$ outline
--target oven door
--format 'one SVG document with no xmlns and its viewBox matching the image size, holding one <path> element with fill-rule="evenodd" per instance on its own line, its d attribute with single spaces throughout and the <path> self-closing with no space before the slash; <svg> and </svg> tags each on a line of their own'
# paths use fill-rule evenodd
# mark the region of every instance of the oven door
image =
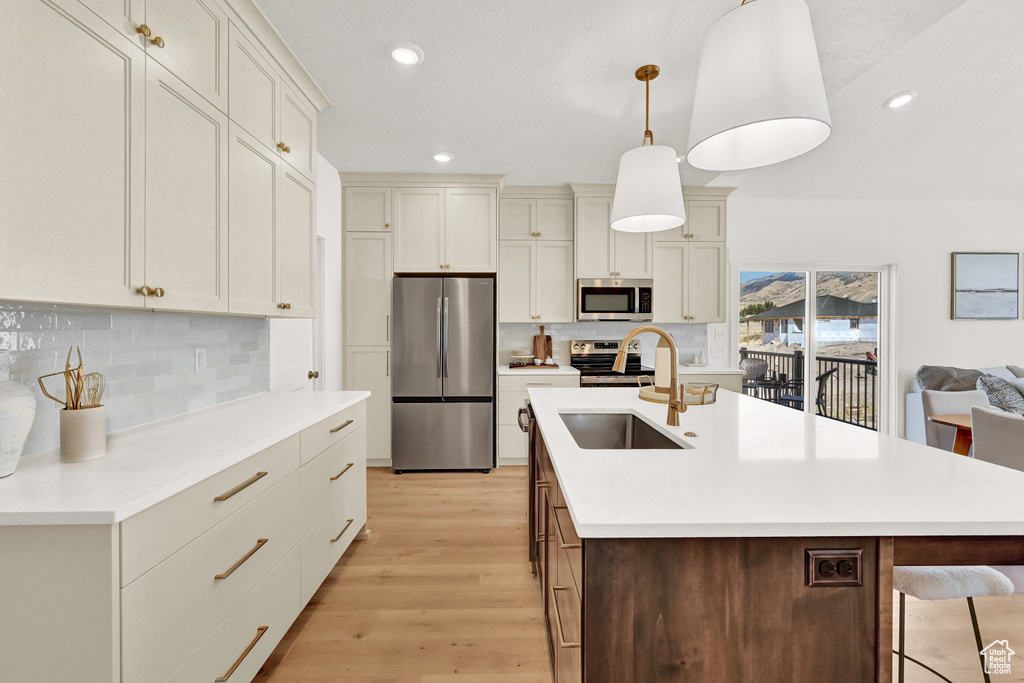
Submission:
<svg viewBox="0 0 1024 683">
<path fill-rule="evenodd" d="M 611 279 L 579 279 L 577 290 L 577 321 L 639 321 L 639 297 L 640 285 L 635 281 Z"/>
</svg>

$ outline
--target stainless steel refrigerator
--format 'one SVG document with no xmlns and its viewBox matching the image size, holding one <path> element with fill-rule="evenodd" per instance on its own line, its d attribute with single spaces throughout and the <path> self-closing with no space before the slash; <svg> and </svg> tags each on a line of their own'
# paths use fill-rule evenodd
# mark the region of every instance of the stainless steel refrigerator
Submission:
<svg viewBox="0 0 1024 683">
<path fill-rule="evenodd" d="M 396 277 L 393 281 L 392 312 L 392 465 L 395 472 L 418 470 L 470 470 L 489 471 L 494 465 L 495 292 L 493 278 L 449 277 Z"/>
</svg>

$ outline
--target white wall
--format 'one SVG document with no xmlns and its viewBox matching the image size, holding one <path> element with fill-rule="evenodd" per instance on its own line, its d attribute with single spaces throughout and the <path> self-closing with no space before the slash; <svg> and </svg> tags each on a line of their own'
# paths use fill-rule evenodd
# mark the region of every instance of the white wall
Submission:
<svg viewBox="0 0 1024 683">
<path fill-rule="evenodd" d="M 729 200 L 728 258 L 732 264 L 782 265 L 804 263 L 823 265 L 897 265 L 896 301 L 898 434 L 903 435 L 903 398 L 918 367 L 923 364 L 981 367 L 1010 364 L 1024 365 L 1024 353 L 1020 341 L 1024 333 L 1024 321 L 954 321 L 950 319 L 950 254 L 954 251 L 990 251 L 1015 252 L 1024 250 L 1024 201 L 988 202 L 956 201 L 933 202 L 909 201 L 743 199 L 739 190 Z"/>
<path fill-rule="evenodd" d="M 325 252 L 324 256 L 325 318 L 324 322 L 326 343 L 324 351 L 325 365 L 323 369 L 325 380 L 324 389 L 329 391 L 342 390 L 343 355 L 342 349 L 342 192 L 339 172 L 322 156 L 318 155 L 317 188 L 317 234 L 324 239 Z"/>
</svg>

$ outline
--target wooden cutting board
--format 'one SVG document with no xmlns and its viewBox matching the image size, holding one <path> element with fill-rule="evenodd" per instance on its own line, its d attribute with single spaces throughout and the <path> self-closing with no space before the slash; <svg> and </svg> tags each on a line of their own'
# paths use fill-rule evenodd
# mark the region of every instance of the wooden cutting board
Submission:
<svg viewBox="0 0 1024 683">
<path fill-rule="evenodd" d="M 540 326 L 540 334 L 533 336 L 533 353 L 535 358 L 539 358 L 543 361 L 550 357 L 553 357 L 553 349 L 551 335 L 544 335 L 544 325 Z"/>
</svg>

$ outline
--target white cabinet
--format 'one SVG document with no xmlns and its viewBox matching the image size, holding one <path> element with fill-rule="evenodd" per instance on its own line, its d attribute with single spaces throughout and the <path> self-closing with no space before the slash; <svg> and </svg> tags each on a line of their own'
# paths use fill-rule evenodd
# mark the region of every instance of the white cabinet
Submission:
<svg viewBox="0 0 1024 683">
<path fill-rule="evenodd" d="M 610 215 L 613 198 L 609 196 L 581 196 L 576 198 L 576 273 L 579 278 L 604 278 L 613 277 L 646 279 L 653 277 L 653 233 L 629 233 L 612 230 L 610 226 Z"/>
<path fill-rule="evenodd" d="M 496 190 L 489 188 L 402 188 L 393 189 L 395 272 L 495 272 L 497 265 L 497 231 Z"/>
<path fill-rule="evenodd" d="M 392 187 L 376 187 L 346 186 L 343 192 L 343 227 L 348 232 L 371 232 L 390 231 L 391 227 L 392 207 Z"/>
<path fill-rule="evenodd" d="M 161 309 L 224 312 L 228 311 L 228 121 L 226 116 L 161 66 L 150 60 L 147 66 L 146 115 L 146 209 L 145 274 L 142 283 L 158 294 L 145 297 L 145 306 Z"/>
<path fill-rule="evenodd" d="M 363 347 L 349 346 L 345 350 L 344 381 L 346 390 L 363 390 L 372 392 L 366 404 L 367 444 L 367 459 L 377 461 L 370 466 L 380 466 L 391 462 L 391 394 L 390 371 L 390 347 L 384 346 Z"/>
<path fill-rule="evenodd" d="M 292 317 L 314 317 L 315 313 L 316 203 L 315 189 L 312 183 L 299 173 L 294 172 L 287 164 L 281 167 L 280 192 L 278 196 L 278 223 L 275 244 L 276 287 L 279 308 L 283 306 L 284 315 Z"/>
<path fill-rule="evenodd" d="M 75 0 L 26 0 L 4 6 L 4 31 L 7 37 L 0 41 L 0 85 L 6 104 L 0 107 L 0 125 L 5 132 L 5 163 L 0 164 L 0 264 L 0 292 L 4 298 L 99 305 L 140 306 L 144 299 L 134 291 L 143 282 L 145 231 L 145 57 L 142 51 Z"/>
<path fill-rule="evenodd" d="M 310 181 L 316 183 L 316 134 L 317 116 L 315 111 L 306 104 L 302 98 L 286 85 L 282 84 L 280 91 L 280 127 L 278 148 L 284 161 Z"/>
<path fill-rule="evenodd" d="M 500 246 L 499 271 L 499 322 L 573 322 L 574 316 L 573 241 L 502 240 Z"/>
<path fill-rule="evenodd" d="M 659 323 L 686 322 L 691 323 L 705 323 L 726 322 L 725 283 L 725 244 L 713 242 L 663 242 L 655 245 L 654 322 Z"/>
<path fill-rule="evenodd" d="M 533 387 L 544 388 L 568 388 L 579 387 L 579 374 L 546 374 L 526 370 L 520 375 L 498 375 L 497 415 L 498 419 L 498 465 L 525 465 L 528 455 L 528 435 L 521 430 L 518 421 L 518 411 L 529 397 L 528 390 Z"/>
<path fill-rule="evenodd" d="M 722 198 L 704 198 L 692 199 L 686 198 L 685 203 L 687 222 L 682 226 L 669 230 L 654 233 L 655 242 L 682 241 L 711 241 L 724 242 L 726 238 L 726 200 Z"/>
<path fill-rule="evenodd" d="M 392 276 L 392 236 L 387 233 L 369 233 L 347 232 L 344 241 L 344 336 L 347 344 L 358 346 L 380 346 L 390 344 L 390 315 Z"/>
<path fill-rule="evenodd" d="M 574 239 L 573 200 L 557 198 L 523 198 L 515 197 L 499 199 L 500 219 L 500 236 L 502 240 L 516 239 L 514 240 L 531 239 L 565 241 Z"/>
</svg>

